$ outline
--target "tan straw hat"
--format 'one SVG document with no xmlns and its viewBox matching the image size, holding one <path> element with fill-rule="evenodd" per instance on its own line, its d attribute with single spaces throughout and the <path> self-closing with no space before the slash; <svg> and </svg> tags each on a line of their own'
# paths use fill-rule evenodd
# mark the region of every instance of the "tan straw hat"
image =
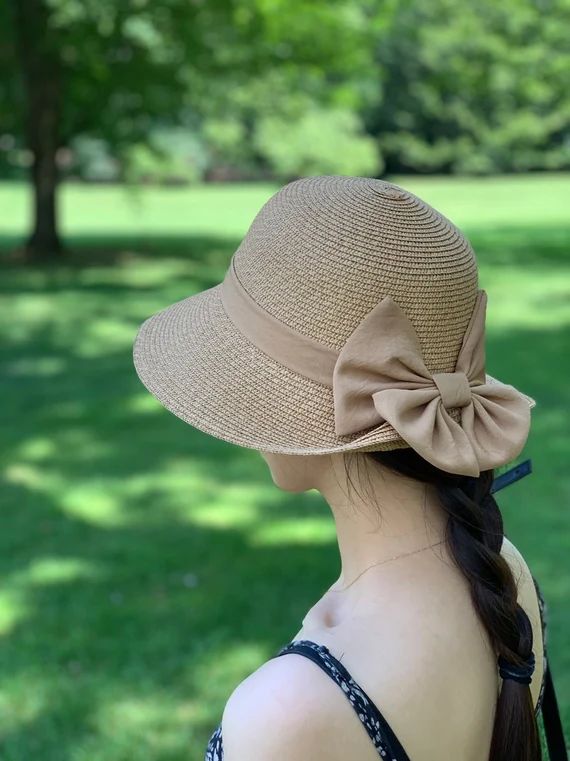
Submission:
<svg viewBox="0 0 570 761">
<path fill-rule="evenodd" d="M 485 328 L 486 292 L 479 289 L 476 257 L 467 239 L 448 219 L 412 193 L 392 183 L 365 177 L 317 176 L 291 182 L 271 197 L 258 213 L 229 264 L 222 283 L 177 302 L 148 318 L 141 326 L 134 342 L 134 363 L 141 381 L 169 411 L 203 432 L 244 447 L 296 455 L 413 448 L 428 461 L 448 472 L 476 476 L 480 471 L 506 464 L 520 453 L 527 439 L 534 399 L 485 374 Z"/>
</svg>

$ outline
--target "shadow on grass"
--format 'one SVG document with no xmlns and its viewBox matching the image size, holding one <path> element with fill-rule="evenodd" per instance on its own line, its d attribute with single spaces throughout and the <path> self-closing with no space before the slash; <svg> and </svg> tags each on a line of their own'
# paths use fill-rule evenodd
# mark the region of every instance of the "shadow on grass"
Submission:
<svg viewBox="0 0 570 761">
<path fill-rule="evenodd" d="M 131 347 L 136 328 L 154 309 L 218 283 L 239 240 L 200 238 L 107 241 L 104 250 L 79 239 L 74 262 L 47 268 L 4 267 L 0 290 L 10 299 L 9 318 L 2 321 L 2 397 L 5 406 L 2 463 L 5 477 L 0 542 L 4 617 L 0 646 L 3 702 L 15 707 L 0 719 L 2 761 L 102 761 L 199 759 L 233 687 L 300 628 L 302 617 L 339 573 L 335 541 L 250 541 L 252 527 L 286 519 L 331 521 L 327 505 L 313 494 L 278 494 L 259 455 L 204 435 L 154 404 L 133 371 Z M 559 674 L 570 674 L 569 656 L 560 647 L 570 618 L 563 608 L 569 582 L 563 573 L 569 548 L 559 500 L 568 488 L 568 334 L 561 329 L 519 330 L 488 339 L 487 357 L 494 373 L 537 399 L 537 428 L 527 447 L 536 469 L 528 484 L 499 493 L 513 540 L 538 568 L 537 576 L 552 606 L 551 644 L 557 662 L 557 690 L 566 721 L 570 705 L 570 685 Z M 567 263 L 568 229 L 534 231 L 482 231 L 471 236 L 480 260 L 490 265 L 549 269 Z M 544 371 L 555 367 L 559 383 Z M 253 517 L 240 520 L 245 505 Z"/>
<path fill-rule="evenodd" d="M 479 263 L 491 267 L 512 267 L 526 270 L 543 269 L 549 266 L 569 267 L 570 235 L 570 225 L 546 225 L 529 227 L 512 227 L 508 226 L 477 228 L 466 228 L 465 231 L 476 253 Z"/>
<path fill-rule="evenodd" d="M 240 240 L 221 236 L 193 235 L 158 235 L 116 234 L 109 233 L 100 235 L 74 235 L 65 241 L 66 256 L 64 263 L 66 267 L 110 266 L 125 263 L 134 255 L 139 258 L 178 257 L 218 268 L 226 268 L 231 253 L 239 246 Z M 489 266 L 541 267 L 547 264 L 568 266 L 568 255 L 570 244 L 570 225 L 546 224 L 529 226 L 506 226 L 464 227 L 463 231 L 469 238 L 480 261 Z M 0 266 L 20 268 L 22 264 L 18 254 L 23 241 L 15 236 L 0 235 Z"/>
<path fill-rule="evenodd" d="M 22 601 L 24 612 L 1 640 L 3 684 L 23 684 L 43 697 L 32 719 L 21 721 L 2 733 L 3 759 L 72 759 L 79 743 L 100 732 L 100 742 L 110 743 L 108 759 L 118 757 L 103 717 L 113 715 L 115 704 L 133 702 L 149 712 L 150 727 L 138 722 L 124 736 L 142 740 L 155 724 L 167 725 L 166 711 L 192 702 L 195 716 L 186 728 L 179 723 L 180 740 L 202 749 L 223 705 L 223 674 L 214 668 L 218 659 L 250 642 L 268 654 L 300 627 L 299 614 L 314 602 L 314 595 L 330 579 L 334 553 L 331 547 L 287 544 L 250 548 L 246 533 L 235 529 L 210 529 L 171 517 L 165 496 L 158 489 L 133 500 L 125 508 L 137 514 L 139 520 L 126 527 L 101 528 L 62 511 L 61 506 L 40 492 L 12 486 L 5 495 L 3 523 L 10 526 L 10 539 L 4 536 L 1 568 L 4 581 Z M 72 563 L 76 573 L 67 580 L 49 579 L 49 559 Z M 311 505 L 284 500 L 279 509 L 311 515 Z M 172 756 L 166 748 L 156 748 L 154 758 L 183 758 L 183 746 Z M 29 571 L 42 562 L 44 580 Z M 203 708 L 217 701 L 217 707 L 209 715 Z M 123 478 L 134 475 L 126 464 Z M 219 685 L 203 683 L 212 677 Z"/>
</svg>

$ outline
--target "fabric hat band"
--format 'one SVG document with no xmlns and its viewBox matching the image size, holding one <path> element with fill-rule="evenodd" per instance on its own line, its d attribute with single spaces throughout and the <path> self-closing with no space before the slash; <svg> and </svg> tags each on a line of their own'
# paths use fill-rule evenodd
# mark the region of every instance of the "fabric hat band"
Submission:
<svg viewBox="0 0 570 761">
<path fill-rule="evenodd" d="M 228 316 L 239 331 L 263 352 L 294 372 L 331 388 L 333 384 L 333 371 L 339 352 L 291 328 L 276 318 L 256 302 L 241 284 L 235 270 L 234 258 L 232 258 L 222 284 L 221 294 L 222 302 Z"/>
<path fill-rule="evenodd" d="M 228 316 L 238 330 L 259 349 L 292 371 L 333 389 L 336 436 L 349 436 L 388 422 L 406 442 L 431 463 L 445 471 L 478 477 L 481 471 L 509 463 L 523 449 L 530 427 L 530 410 L 526 398 L 512 386 L 497 382 L 486 382 L 484 350 L 486 291 L 479 289 L 453 373 L 431 373 L 425 365 L 420 342 L 412 324 L 403 310 L 390 295 L 385 296 L 356 327 L 339 352 L 287 326 L 268 312 L 253 299 L 238 280 L 233 257 L 222 284 L 221 299 Z M 457 422 L 446 410 L 461 408 L 461 421 Z"/>
</svg>

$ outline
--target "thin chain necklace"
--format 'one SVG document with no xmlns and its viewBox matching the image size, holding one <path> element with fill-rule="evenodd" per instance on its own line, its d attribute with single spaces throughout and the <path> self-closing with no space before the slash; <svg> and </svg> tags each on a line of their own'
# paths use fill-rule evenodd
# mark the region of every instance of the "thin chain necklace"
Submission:
<svg viewBox="0 0 570 761">
<path fill-rule="evenodd" d="M 373 564 L 365 569 L 352 581 L 347 585 L 339 589 L 328 591 L 335 592 L 340 592 L 344 591 L 353 584 L 367 571 L 371 568 L 396 559 L 400 557 L 404 557 L 410 555 L 415 554 L 431 547 L 434 547 L 445 542 L 445 539 L 435 543 L 407 553 L 400 554 L 395 556 L 378 562 Z"/>
</svg>

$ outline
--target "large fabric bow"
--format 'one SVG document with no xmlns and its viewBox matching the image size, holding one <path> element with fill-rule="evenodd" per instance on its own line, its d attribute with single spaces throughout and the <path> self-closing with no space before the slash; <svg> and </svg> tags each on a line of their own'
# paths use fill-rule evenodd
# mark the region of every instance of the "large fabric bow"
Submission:
<svg viewBox="0 0 570 761">
<path fill-rule="evenodd" d="M 391 296 L 387 296 L 367 315 L 350 336 L 340 352 L 333 371 L 333 390 L 336 435 L 341 436 L 355 433 L 387 421 L 409 445 L 428 461 L 445 471 L 477 477 L 482 471 L 508 463 L 520 453 L 528 436 L 530 424 L 530 407 L 524 396 L 511 385 L 486 382 L 484 334 L 487 297 L 485 291 L 479 290 L 472 315 L 464 337 L 454 372 L 431 374 L 425 366 L 418 336 L 406 314 Z M 448 412 L 449 408 L 461 408 L 460 422 L 456 422 Z"/>
</svg>

